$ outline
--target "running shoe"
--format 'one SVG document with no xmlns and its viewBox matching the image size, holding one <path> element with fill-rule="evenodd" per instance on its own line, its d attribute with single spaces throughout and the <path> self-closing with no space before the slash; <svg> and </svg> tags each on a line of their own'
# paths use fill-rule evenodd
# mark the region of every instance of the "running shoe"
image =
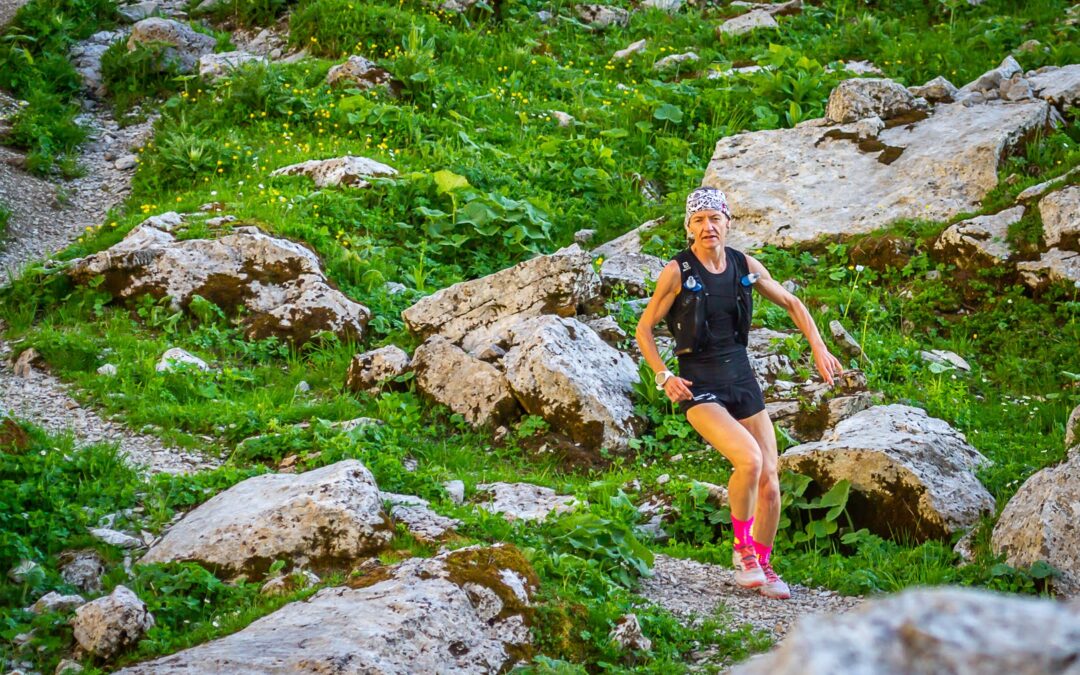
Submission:
<svg viewBox="0 0 1080 675">
<path fill-rule="evenodd" d="M 735 580 L 738 585 L 745 588 L 755 588 L 763 586 L 767 581 L 764 573 L 758 561 L 756 553 L 752 543 L 733 549 L 733 563 L 735 570 Z"/>
<path fill-rule="evenodd" d="M 758 587 L 758 591 L 763 595 L 772 599 L 784 600 L 791 598 L 791 592 L 789 587 L 774 571 L 770 563 L 766 563 L 760 567 L 764 574 L 766 580 L 765 584 Z"/>
</svg>

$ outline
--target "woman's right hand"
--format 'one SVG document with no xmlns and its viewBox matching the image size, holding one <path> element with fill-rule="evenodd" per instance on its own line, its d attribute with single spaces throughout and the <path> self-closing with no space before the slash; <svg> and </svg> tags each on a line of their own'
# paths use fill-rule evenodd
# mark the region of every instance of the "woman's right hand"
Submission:
<svg viewBox="0 0 1080 675">
<path fill-rule="evenodd" d="M 663 386 L 665 392 L 672 402 L 678 402 L 686 400 L 691 400 L 693 396 L 690 390 L 693 382 L 674 375 L 666 380 Z"/>
</svg>

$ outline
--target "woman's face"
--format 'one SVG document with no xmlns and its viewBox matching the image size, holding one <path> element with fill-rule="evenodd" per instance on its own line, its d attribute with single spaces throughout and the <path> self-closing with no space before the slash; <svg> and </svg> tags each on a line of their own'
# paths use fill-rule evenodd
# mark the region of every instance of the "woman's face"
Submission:
<svg viewBox="0 0 1080 675">
<path fill-rule="evenodd" d="M 706 248 L 722 247 L 726 238 L 726 234 L 731 220 L 719 210 L 703 210 L 694 213 L 690 218 L 688 226 L 696 244 Z"/>
</svg>

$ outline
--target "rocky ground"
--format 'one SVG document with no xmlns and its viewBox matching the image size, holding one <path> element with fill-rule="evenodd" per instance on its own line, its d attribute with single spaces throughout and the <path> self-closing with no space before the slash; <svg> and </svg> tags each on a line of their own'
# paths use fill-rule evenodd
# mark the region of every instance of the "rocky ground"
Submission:
<svg viewBox="0 0 1080 675">
<path fill-rule="evenodd" d="M 683 618 L 707 617 L 724 610 L 734 626 L 749 624 L 755 628 L 769 632 L 775 639 L 782 639 L 794 626 L 797 620 L 804 615 L 845 612 L 861 604 L 863 598 L 842 596 L 830 590 L 792 585 L 792 598 L 786 601 L 771 600 L 754 590 L 740 588 L 735 583 L 733 569 L 716 565 L 658 555 L 654 559 L 653 576 L 642 580 L 640 594 L 646 599 Z"/>
<path fill-rule="evenodd" d="M 31 421 L 52 432 L 71 431 L 79 445 L 104 442 L 115 442 L 134 465 L 144 468 L 149 473 L 162 473 L 194 472 L 214 468 L 220 462 L 182 450 L 165 446 L 159 439 L 143 434 L 136 433 L 121 424 L 104 419 L 92 409 L 82 406 L 69 394 L 66 386 L 47 372 L 33 368 L 24 378 L 15 374 L 10 363 L 11 347 L 0 340 L 0 411 Z"/>
<path fill-rule="evenodd" d="M 148 140 L 152 130 L 152 120 L 123 127 L 114 120 L 109 107 L 88 100 L 83 121 L 91 131 L 91 140 L 85 145 L 79 163 L 86 172 L 83 176 L 66 181 L 50 181 L 29 174 L 21 168 L 23 158 L 19 153 L 6 148 L 0 149 L 0 195 L 19 195 L 18 199 L 7 199 L 13 212 L 0 254 L 0 282 L 6 283 L 7 279 L 28 263 L 48 256 L 70 244 L 89 228 L 101 224 L 108 211 L 122 201 L 130 191 L 131 177 L 135 168 L 134 153 Z"/>
</svg>

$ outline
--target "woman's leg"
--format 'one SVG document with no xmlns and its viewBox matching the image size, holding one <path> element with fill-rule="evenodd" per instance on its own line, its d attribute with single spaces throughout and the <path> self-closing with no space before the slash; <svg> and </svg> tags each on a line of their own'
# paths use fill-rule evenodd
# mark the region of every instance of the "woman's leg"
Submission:
<svg viewBox="0 0 1080 675">
<path fill-rule="evenodd" d="M 734 470 L 728 485 L 729 499 L 732 517 L 745 521 L 754 516 L 763 466 L 763 453 L 751 432 L 733 418 L 723 407 L 716 403 L 703 403 L 694 406 L 687 411 L 687 419 L 703 438 L 731 462 Z M 773 471 L 775 475 L 775 438 L 772 445 Z M 774 518 L 771 528 L 775 531 L 776 523 Z"/>
<path fill-rule="evenodd" d="M 775 538 L 780 512 L 780 491 L 778 475 L 778 455 L 775 431 L 767 412 L 764 410 L 748 418 L 737 421 L 753 437 L 761 455 L 761 469 L 757 487 L 757 498 L 752 535 L 755 541 L 771 547 Z"/>
</svg>

